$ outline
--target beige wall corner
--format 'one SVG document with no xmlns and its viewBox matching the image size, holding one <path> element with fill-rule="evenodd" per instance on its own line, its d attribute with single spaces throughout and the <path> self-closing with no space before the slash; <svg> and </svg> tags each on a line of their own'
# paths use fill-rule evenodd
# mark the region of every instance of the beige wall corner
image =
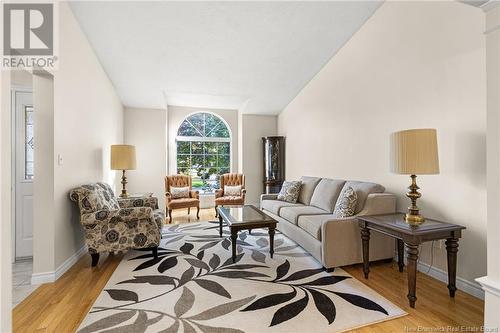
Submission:
<svg viewBox="0 0 500 333">
<path fill-rule="evenodd" d="M 262 137 L 276 135 L 277 129 L 277 116 L 267 115 L 257 115 L 243 114 L 241 117 L 241 143 L 240 150 L 243 152 L 240 167 L 241 173 L 245 174 L 247 194 L 246 195 L 246 204 L 255 204 L 258 208 L 260 195 L 263 193 L 263 148 Z"/>
<path fill-rule="evenodd" d="M 485 327 L 500 329 L 500 318 L 497 313 L 500 306 L 500 258 L 498 254 L 500 250 L 500 208 L 498 204 L 500 200 L 500 4 L 486 12 L 486 52 L 487 86 L 487 145 L 488 149 L 487 172 L 487 194 L 488 198 L 487 221 L 487 259 L 488 263 L 487 276 L 477 280 L 482 284 L 485 291 Z"/>
<path fill-rule="evenodd" d="M 279 116 L 278 133 L 287 137 L 287 178 L 296 179 L 303 175 L 372 181 L 383 184 L 387 190 L 398 195 L 398 210 L 405 210 L 409 200 L 404 196 L 410 178 L 389 172 L 389 137 L 392 132 L 413 128 L 437 128 L 441 174 L 418 177 L 422 195 L 420 202 L 421 213 L 426 216 L 466 226 L 458 254 L 458 279 L 476 292 L 482 294 L 480 287 L 473 279 L 486 274 L 486 75 L 484 25 L 484 13 L 480 9 L 454 1 L 389 1 L 384 3 L 350 40 L 301 91 Z M 435 243 L 433 250 L 430 244 L 423 244 L 420 257 L 422 263 L 430 264 L 432 251 L 434 271 L 446 277 L 446 250 L 442 244 Z"/>
<path fill-rule="evenodd" d="M 110 145 L 123 143 L 123 107 L 111 82 L 102 67 L 90 44 L 74 16 L 67 2 L 60 2 L 59 27 L 60 48 L 59 57 L 59 69 L 54 72 L 54 154 L 52 158 L 54 165 L 54 192 L 55 268 L 60 267 L 79 252 L 84 244 L 83 231 L 79 221 L 79 213 L 75 206 L 68 198 L 68 194 L 71 189 L 84 183 L 100 181 L 107 182 L 116 188 L 119 180 L 115 172 L 110 169 Z M 58 156 L 62 156 L 62 163 L 58 163 Z"/>
<path fill-rule="evenodd" d="M 0 201 L 1 205 L 0 226 L 0 332 L 12 332 L 12 278 L 11 265 L 12 259 L 11 248 L 12 244 L 11 237 L 11 152 L 11 123 L 10 88 L 11 72 L 0 70 L 0 108 L 1 112 L 0 119 L 0 144 L 1 150 L 0 179 Z"/>
<path fill-rule="evenodd" d="M 160 208 L 165 211 L 164 178 L 167 174 L 167 143 L 166 139 L 167 111 L 163 109 L 148 109 L 126 108 L 124 114 L 124 143 L 136 146 L 136 157 L 137 163 L 136 170 L 132 170 L 127 173 L 129 193 L 138 193 L 153 192 L 159 201 Z"/>
</svg>

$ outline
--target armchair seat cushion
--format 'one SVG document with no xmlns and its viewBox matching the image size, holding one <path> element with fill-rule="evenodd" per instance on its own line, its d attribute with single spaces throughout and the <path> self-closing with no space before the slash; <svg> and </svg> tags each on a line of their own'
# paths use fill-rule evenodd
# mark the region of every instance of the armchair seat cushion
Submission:
<svg viewBox="0 0 500 333">
<path fill-rule="evenodd" d="M 261 208 L 270 212 L 274 214 L 279 215 L 280 210 L 285 207 L 299 207 L 304 205 L 297 203 L 292 203 L 279 200 L 262 200 L 261 204 Z"/>
<path fill-rule="evenodd" d="M 241 196 L 225 196 L 214 199 L 217 206 L 224 205 L 232 205 L 230 204 L 237 205 L 244 204 L 244 198 Z"/>
<path fill-rule="evenodd" d="M 170 209 L 187 208 L 191 207 L 195 207 L 199 205 L 200 200 L 196 198 L 182 198 L 178 199 L 173 199 L 169 202 L 168 203 L 168 208 Z"/>
<path fill-rule="evenodd" d="M 330 212 L 324 210 L 313 206 L 303 206 L 299 207 L 285 207 L 280 210 L 279 216 L 283 218 L 296 225 L 297 225 L 299 217 L 303 215 L 319 215 L 330 214 Z"/>
</svg>

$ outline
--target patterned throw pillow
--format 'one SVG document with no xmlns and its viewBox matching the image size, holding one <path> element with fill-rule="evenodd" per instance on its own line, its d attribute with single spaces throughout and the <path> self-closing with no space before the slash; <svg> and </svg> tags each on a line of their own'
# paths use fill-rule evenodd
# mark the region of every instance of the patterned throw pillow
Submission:
<svg viewBox="0 0 500 333">
<path fill-rule="evenodd" d="M 172 199 L 189 198 L 190 187 L 175 187 L 171 186 L 170 189 L 170 191 Z"/>
<path fill-rule="evenodd" d="M 278 200 L 284 201 L 292 203 L 296 203 L 299 195 L 301 186 L 301 182 L 299 181 L 285 181 L 283 184 L 281 189 L 277 197 Z"/>
<path fill-rule="evenodd" d="M 241 196 L 241 192 L 242 186 L 240 185 L 236 185 L 238 186 L 224 186 L 224 196 Z"/>
<path fill-rule="evenodd" d="M 357 195 L 352 187 L 349 186 L 343 190 L 339 197 L 335 206 L 334 213 L 338 218 L 342 218 L 349 217 L 354 215 L 357 202 Z"/>
</svg>

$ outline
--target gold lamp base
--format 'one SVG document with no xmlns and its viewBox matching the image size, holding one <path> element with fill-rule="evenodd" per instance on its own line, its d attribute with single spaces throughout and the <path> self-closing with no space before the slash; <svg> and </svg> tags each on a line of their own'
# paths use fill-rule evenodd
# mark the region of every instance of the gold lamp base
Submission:
<svg viewBox="0 0 500 333">
<path fill-rule="evenodd" d="M 421 197 L 421 195 L 418 191 L 419 188 L 416 183 L 416 175 L 411 175 L 412 183 L 408 188 L 409 190 L 407 194 L 408 199 L 409 197 L 411 201 L 411 205 L 412 206 L 408 207 L 408 212 L 405 216 L 405 222 L 411 225 L 418 225 L 422 224 L 425 220 L 423 216 L 419 214 L 419 209 L 416 203 L 417 199 Z"/>
<path fill-rule="evenodd" d="M 120 196 L 122 198 L 128 198 L 129 196 L 129 195 L 126 189 L 127 179 L 125 175 L 125 170 L 122 170 L 122 180 L 121 182 L 122 186 L 122 190 Z"/>
<path fill-rule="evenodd" d="M 405 222 L 411 225 L 419 225 L 425 221 L 425 218 L 421 215 L 420 214 L 416 215 L 408 213 L 406 214 L 405 215 Z"/>
</svg>

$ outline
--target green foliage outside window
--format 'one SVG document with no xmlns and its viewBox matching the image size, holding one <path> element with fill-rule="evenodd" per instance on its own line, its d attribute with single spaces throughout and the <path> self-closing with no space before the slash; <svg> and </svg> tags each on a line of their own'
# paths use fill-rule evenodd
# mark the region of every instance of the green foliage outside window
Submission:
<svg viewBox="0 0 500 333">
<path fill-rule="evenodd" d="M 192 115 L 185 119 L 179 128 L 177 142 L 177 172 L 193 176 L 193 188 L 205 191 L 210 192 L 219 187 L 219 176 L 230 171 L 230 137 L 229 130 L 225 124 L 218 116 L 208 113 L 198 113 Z"/>
</svg>

